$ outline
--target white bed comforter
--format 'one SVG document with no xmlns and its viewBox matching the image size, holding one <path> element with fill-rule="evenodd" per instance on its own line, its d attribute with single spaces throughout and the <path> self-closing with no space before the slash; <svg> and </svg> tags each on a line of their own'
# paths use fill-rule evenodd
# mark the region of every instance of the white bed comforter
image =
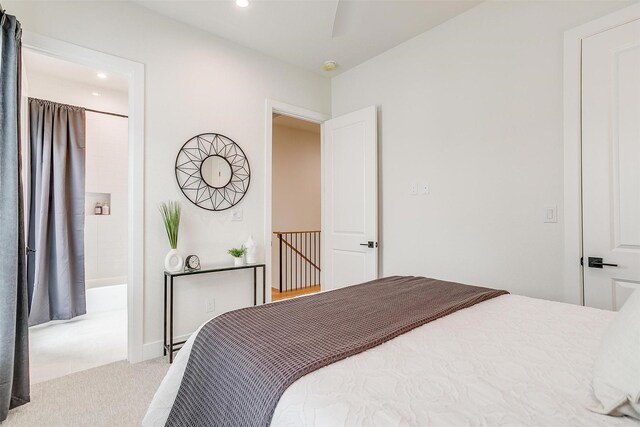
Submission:
<svg viewBox="0 0 640 427">
<path fill-rule="evenodd" d="M 288 388 L 281 398 L 272 419 L 272 426 L 577 426 L 639 425 L 629 418 L 614 418 L 591 412 L 588 408 L 597 406 L 591 387 L 592 367 L 601 336 L 615 313 L 606 311 L 512 295 L 505 295 L 462 310 L 413 330 L 375 348 L 320 369 L 301 378 Z M 163 426 L 168 416 L 186 365 L 194 334 L 181 351 L 156 394 L 142 426 Z"/>
</svg>

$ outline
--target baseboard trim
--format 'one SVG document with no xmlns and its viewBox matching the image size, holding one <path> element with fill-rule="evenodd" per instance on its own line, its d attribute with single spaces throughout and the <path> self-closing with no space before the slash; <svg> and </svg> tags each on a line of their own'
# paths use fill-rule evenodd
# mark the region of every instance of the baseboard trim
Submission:
<svg viewBox="0 0 640 427">
<path fill-rule="evenodd" d="M 157 358 L 163 356 L 163 340 L 159 340 L 154 342 L 146 343 L 143 346 L 143 350 L 142 355 L 143 361 L 152 359 Z M 174 337 L 174 341 L 180 341 L 187 340 L 192 334 L 185 334 L 185 335 Z"/>
<path fill-rule="evenodd" d="M 118 285 L 127 284 L 127 276 L 117 276 L 115 277 L 104 278 L 94 279 L 90 279 L 85 281 L 85 285 L 87 289 L 102 287 Z"/>
</svg>

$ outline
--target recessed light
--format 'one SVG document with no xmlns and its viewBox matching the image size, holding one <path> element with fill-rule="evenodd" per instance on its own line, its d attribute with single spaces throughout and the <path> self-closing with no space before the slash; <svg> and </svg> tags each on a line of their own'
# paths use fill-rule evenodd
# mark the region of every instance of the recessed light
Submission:
<svg viewBox="0 0 640 427">
<path fill-rule="evenodd" d="M 91 94 L 94 96 L 101 96 L 101 94 L 97 92 L 92 92 Z"/>
<path fill-rule="evenodd" d="M 247 0 L 235 0 L 236 5 L 239 7 L 243 8 L 248 7 L 249 3 L 249 1 Z"/>
<path fill-rule="evenodd" d="M 97 73 L 97 77 L 102 79 L 106 79 L 107 77 L 108 76 L 104 73 L 102 72 L 98 72 L 100 73 Z"/>
</svg>

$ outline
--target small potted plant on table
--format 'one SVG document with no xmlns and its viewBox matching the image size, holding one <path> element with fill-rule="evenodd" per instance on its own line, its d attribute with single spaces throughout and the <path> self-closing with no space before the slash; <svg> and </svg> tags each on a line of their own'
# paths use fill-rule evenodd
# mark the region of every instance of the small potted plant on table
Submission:
<svg viewBox="0 0 640 427">
<path fill-rule="evenodd" d="M 246 252 L 246 247 L 245 249 L 244 245 L 239 248 L 232 248 L 228 250 L 228 252 L 234 259 L 234 266 L 237 267 L 244 265 L 244 256 Z"/>
</svg>

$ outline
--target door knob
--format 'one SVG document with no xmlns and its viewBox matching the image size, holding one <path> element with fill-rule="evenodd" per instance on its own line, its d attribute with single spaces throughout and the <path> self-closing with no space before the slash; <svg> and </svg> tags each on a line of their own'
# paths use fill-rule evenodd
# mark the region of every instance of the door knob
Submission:
<svg viewBox="0 0 640 427">
<path fill-rule="evenodd" d="M 600 257 L 588 257 L 588 266 L 592 268 L 597 268 L 601 269 L 604 267 L 602 266 L 618 267 L 618 264 L 604 263 L 602 258 Z"/>
<path fill-rule="evenodd" d="M 367 246 L 369 248 L 374 248 L 378 246 L 377 242 L 371 241 L 366 242 L 368 243 L 362 243 L 359 245 L 363 246 Z"/>
</svg>

